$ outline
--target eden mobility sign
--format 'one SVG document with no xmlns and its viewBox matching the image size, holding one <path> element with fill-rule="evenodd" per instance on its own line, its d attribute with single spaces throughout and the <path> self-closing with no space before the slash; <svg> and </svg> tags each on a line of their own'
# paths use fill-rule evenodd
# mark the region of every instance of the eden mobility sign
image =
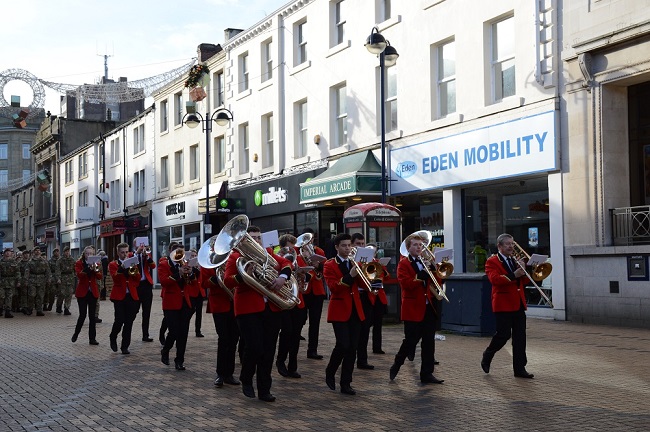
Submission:
<svg viewBox="0 0 650 432">
<path fill-rule="evenodd" d="M 531 173 L 556 170 L 558 163 L 558 155 L 555 132 L 555 110 L 450 136 L 422 142 L 391 150 L 390 157 L 392 171 L 391 194 L 400 194 L 419 190 L 436 189 L 458 185 Z"/>
</svg>

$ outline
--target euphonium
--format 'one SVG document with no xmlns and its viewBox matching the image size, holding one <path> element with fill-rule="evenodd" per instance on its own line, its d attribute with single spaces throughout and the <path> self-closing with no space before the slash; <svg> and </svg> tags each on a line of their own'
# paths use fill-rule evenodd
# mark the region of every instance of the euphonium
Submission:
<svg viewBox="0 0 650 432">
<path fill-rule="evenodd" d="M 216 277 L 218 284 L 226 293 L 231 299 L 234 299 L 234 290 L 229 289 L 225 284 L 224 280 L 225 268 L 225 264 L 231 252 L 231 249 L 224 254 L 217 254 L 215 251 L 215 245 L 218 236 L 216 235 L 208 239 L 201 247 L 198 252 L 197 258 L 200 267 L 212 269 L 212 268 L 216 268 Z"/>
<path fill-rule="evenodd" d="M 355 257 L 357 252 L 357 247 L 352 247 L 348 258 L 353 266 L 357 269 L 358 277 L 362 280 L 364 289 L 373 294 L 377 294 L 379 290 L 373 289 L 372 282 L 367 273 L 366 269 L 369 266 L 374 266 L 377 264 L 373 262 L 367 263 L 363 263 L 364 268 L 355 261 Z M 371 271 L 377 268 L 375 267 L 371 267 Z"/>
</svg>

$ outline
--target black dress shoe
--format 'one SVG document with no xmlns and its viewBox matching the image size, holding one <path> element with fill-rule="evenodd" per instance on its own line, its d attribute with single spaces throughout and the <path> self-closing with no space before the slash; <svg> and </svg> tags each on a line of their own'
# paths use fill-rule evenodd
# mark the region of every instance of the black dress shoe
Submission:
<svg viewBox="0 0 650 432">
<path fill-rule="evenodd" d="M 99 345 L 99 342 L 94 339 L 92 340 L 90 340 L 89 343 L 91 345 Z"/>
<path fill-rule="evenodd" d="M 434 365 L 439 365 L 440 363 L 441 362 L 437 361 L 434 357 Z"/>
<path fill-rule="evenodd" d="M 287 376 L 291 378 L 301 378 L 301 374 L 295 371 L 289 371 Z"/>
<path fill-rule="evenodd" d="M 356 391 L 349 385 L 342 385 L 340 390 L 342 394 L 353 395 L 357 394 L 356 393 Z"/>
<path fill-rule="evenodd" d="M 396 363 L 394 363 L 391 367 L 389 373 L 390 380 L 394 380 L 398 373 L 400 369 L 401 365 L 399 365 Z"/>
<path fill-rule="evenodd" d="M 224 379 L 222 377 L 218 376 L 217 377 L 214 382 L 214 384 L 215 386 L 220 388 L 223 387 L 224 381 Z"/>
<path fill-rule="evenodd" d="M 183 371 L 187 369 L 182 365 L 184 364 L 175 360 L 174 362 L 175 364 L 175 369 L 179 371 Z"/>
<path fill-rule="evenodd" d="M 71 340 L 74 344 L 77 340 L 78 338 L 78 333 L 74 333 L 71 339 Z"/>
<path fill-rule="evenodd" d="M 169 354 L 169 352 L 164 350 L 161 350 L 161 362 L 166 365 L 170 365 Z"/>
<path fill-rule="evenodd" d="M 242 390 L 244 395 L 250 398 L 255 398 L 255 392 L 253 387 L 252 384 L 243 384 L 242 386 Z"/>
<path fill-rule="evenodd" d="M 142 340 L 144 342 L 153 342 L 153 338 L 149 337 L 143 337 Z"/>
<path fill-rule="evenodd" d="M 266 402 L 274 402 L 276 399 L 276 397 L 269 393 L 268 394 L 262 395 L 259 396 L 259 400 Z"/>
<path fill-rule="evenodd" d="M 64 309 L 64 315 L 68 316 L 71 315 L 71 311 L 70 313 L 69 309 Z"/>
<path fill-rule="evenodd" d="M 223 378 L 223 382 L 230 385 L 240 385 L 240 381 L 233 377 L 234 376 L 231 376 Z"/>
<path fill-rule="evenodd" d="M 58 307 L 57 309 L 56 307 L 56 313 L 61 314 L 63 312 L 62 308 Z"/>
<path fill-rule="evenodd" d="M 436 377 L 432 375 L 428 375 L 428 376 L 421 377 L 421 383 L 426 384 L 441 384 L 445 381 L 443 380 L 437 379 Z"/>
<path fill-rule="evenodd" d="M 531 379 L 534 378 L 534 374 L 529 373 L 525 370 L 517 372 L 513 373 L 515 377 Z"/>
<path fill-rule="evenodd" d="M 385 351 L 384 351 L 380 349 L 378 350 L 373 350 L 373 353 L 376 354 L 385 354 Z"/>
<path fill-rule="evenodd" d="M 301 341 L 305 341 L 306 340 L 301 334 L 300 339 Z"/>
<path fill-rule="evenodd" d="M 318 360 L 322 360 L 323 358 L 323 356 L 316 353 L 308 353 L 306 358 Z"/>
<path fill-rule="evenodd" d="M 374 370 L 374 365 L 372 365 L 365 363 L 367 364 L 359 364 L 357 365 L 357 369 L 370 370 Z"/>
<path fill-rule="evenodd" d="M 278 362 L 277 364 L 276 362 L 276 366 L 279 374 L 284 377 L 288 377 L 289 375 L 289 373 L 284 363 L 282 363 Z"/>
<path fill-rule="evenodd" d="M 124 348 L 122 350 L 121 348 L 121 353 L 124 355 L 129 355 L 130 353 L 130 351 L 128 349 Z"/>
<path fill-rule="evenodd" d="M 490 362 L 489 362 L 484 359 L 481 362 L 481 367 L 484 372 L 484 373 L 488 374 L 490 370 Z"/>
<path fill-rule="evenodd" d="M 45 316 L 44 312 L 42 311 L 37 311 L 36 314 L 36 316 Z"/>
<path fill-rule="evenodd" d="M 335 390 L 336 389 L 335 380 L 335 376 L 326 373 L 326 378 L 325 380 L 327 385 L 331 390 Z"/>
<path fill-rule="evenodd" d="M 201 332 L 196 332 L 196 337 L 202 338 L 205 337 Z"/>
<path fill-rule="evenodd" d="M 117 340 L 113 338 L 110 338 L 110 347 L 113 352 L 117 352 L 118 347 L 117 344 Z"/>
<path fill-rule="evenodd" d="M 95 317 L 95 323 L 102 323 L 103 321 L 102 319 L 97 317 L 96 319 Z"/>
</svg>

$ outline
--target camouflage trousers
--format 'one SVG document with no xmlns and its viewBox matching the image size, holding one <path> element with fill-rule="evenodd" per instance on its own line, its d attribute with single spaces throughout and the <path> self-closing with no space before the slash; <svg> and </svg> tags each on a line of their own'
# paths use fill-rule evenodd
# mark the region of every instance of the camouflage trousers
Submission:
<svg viewBox="0 0 650 432">
<path fill-rule="evenodd" d="M 12 310 L 12 303 L 14 291 L 13 283 L 8 283 L 3 280 L 0 284 L 0 302 L 3 306 L 3 310 Z"/>
<path fill-rule="evenodd" d="M 51 309 L 51 306 L 54 304 L 55 298 L 60 292 L 60 288 L 58 283 L 53 282 L 49 282 L 51 283 L 46 284 L 44 298 L 44 306 L 48 307 L 48 309 Z"/>
<path fill-rule="evenodd" d="M 69 311 L 74 290 L 74 273 L 69 275 L 61 275 L 61 284 L 58 284 L 59 290 L 59 294 L 57 294 L 56 309 L 60 310 L 62 306 Z"/>
<path fill-rule="evenodd" d="M 47 281 L 45 276 L 40 276 L 40 275 L 29 279 L 29 288 L 28 292 L 29 298 L 28 303 L 29 301 L 28 309 L 31 309 L 33 304 L 34 309 L 38 312 L 42 312 L 43 310 L 44 299 L 46 288 Z"/>
</svg>

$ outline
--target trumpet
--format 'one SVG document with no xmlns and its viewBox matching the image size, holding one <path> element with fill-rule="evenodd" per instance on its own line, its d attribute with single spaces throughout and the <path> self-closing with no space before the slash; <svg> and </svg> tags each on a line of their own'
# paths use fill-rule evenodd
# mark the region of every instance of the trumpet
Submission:
<svg viewBox="0 0 650 432">
<path fill-rule="evenodd" d="M 513 255 L 517 263 L 524 271 L 529 280 L 538 291 L 542 297 L 551 308 L 554 307 L 550 299 L 539 286 L 537 283 L 548 277 L 552 271 L 552 264 L 547 262 L 536 265 L 532 270 L 532 277 L 526 270 L 520 261 L 524 259 L 530 260 L 530 255 L 513 239 L 514 250 Z"/>
<path fill-rule="evenodd" d="M 453 271 L 453 265 L 447 262 L 443 262 L 433 270 L 429 266 L 423 265 L 424 269 L 427 273 L 432 281 L 429 287 L 433 295 L 439 300 L 443 299 L 449 302 L 444 285 L 442 286 L 439 284 L 434 274 L 436 274 L 443 279 L 448 277 Z M 428 249 L 432 239 L 431 233 L 425 229 L 420 231 L 417 231 L 407 236 L 400 247 L 400 252 L 404 257 L 409 255 L 406 245 L 406 243 L 409 238 L 417 236 L 423 239 L 423 249 L 420 256 L 424 260 L 435 264 L 435 256 L 432 251 Z"/>
<path fill-rule="evenodd" d="M 356 270 L 357 270 L 358 276 L 363 282 L 363 288 L 370 293 L 376 295 L 379 291 L 372 287 L 371 274 L 374 275 L 376 263 L 372 262 L 369 263 L 365 262 L 361 264 L 364 266 L 360 266 L 358 262 L 355 259 L 357 251 L 357 247 L 353 247 L 350 252 L 348 258 Z M 369 269 L 373 271 L 370 274 L 365 271 Z"/>
</svg>

